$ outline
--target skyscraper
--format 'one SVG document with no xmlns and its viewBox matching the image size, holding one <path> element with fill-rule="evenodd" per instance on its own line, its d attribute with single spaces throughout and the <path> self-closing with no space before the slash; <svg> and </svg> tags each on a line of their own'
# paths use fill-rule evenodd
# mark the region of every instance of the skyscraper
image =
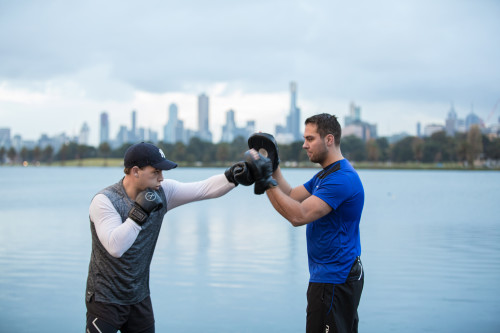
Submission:
<svg viewBox="0 0 500 333">
<path fill-rule="evenodd" d="M 290 91 L 291 97 L 290 110 L 289 119 L 288 130 L 292 135 L 294 139 L 300 141 L 302 138 L 300 127 L 301 123 L 300 122 L 300 108 L 298 108 L 296 104 L 297 94 L 297 86 L 295 82 L 290 82 Z"/>
<path fill-rule="evenodd" d="M 89 145 L 89 139 L 90 129 L 87 123 L 85 122 L 84 122 L 81 128 L 78 138 L 78 144 L 83 145 Z"/>
<path fill-rule="evenodd" d="M 368 123 L 361 120 L 361 107 L 356 105 L 354 102 L 351 102 L 349 106 L 349 114 L 345 118 L 345 124 L 342 130 L 342 137 L 346 136 L 353 135 L 361 139 L 366 142 L 366 141 L 377 138 L 377 125 Z"/>
<path fill-rule="evenodd" d="M 345 122 L 344 126 L 347 126 L 353 124 L 359 123 L 361 120 L 361 107 L 356 105 L 354 102 L 351 102 L 349 108 L 349 115 L 345 117 Z"/>
<path fill-rule="evenodd" d="M 446 134 L 450 136 L 454 136 L 457 129 L 457 114 L 455 111 L 453 104 L 452 104 L 449 112 L 448 113 L 447 118 L 445 121 L 445 126 Z"/>
<path fill-rule="evenodd" d="M 212 135 L 209 129 L 209 97 L 204 94 L 198 95 L 198 135 L 200 139 L 205 141 L 212 142 Z"/>
<path fill-rule="evenodd" d="M 128 136 L 128 142 L 136 142 L 137 140 L 137 136 L 138 136 L 136 124 L 137 120 L 137 114 L 135 110 L 132 110 L 131 119 L 131 127 L 132 125 L 130 132 Z"/>
<path fill-rule="evenodd" d="M 100 116 L 100 129 L 99 144 L 105 143 L 105 142 L 109 143 L 109 120 L 107 112 L 103 111 Z"/>
<path fill-rule="evenodd" d="M 11 132 L 10 128 L 0 128 L 0 147 L 10 147 L 11 136 Z"/>
<path fill-rule="evenodd" d="M 168 121 L 164 128 L 164 141 L 167 143 L 174 143 L 178 141 L 180 141 L 180 139 L 176 137 L 176 131 L 178 123 L 178 108 L 176 104 L 172 103 L 169 107 L 169 112 Z"/>
<path fill-rule="evenodd" d="M 276 125 L 275 129 L 276 139 L 279 143 L 289 143 L 293 141 L 301 141 L 302 139 L 301 127 L 300 110 L 296 105 L 297 95 L 297 86 L 295 82 L 290 82 L 290 111 L 286 118 L 286 126 Z"/>
<path fill-rule="evenodd" d="M 226 114 L 226 123 L 223 127 L 222 130 L 222 134 L 221 141 L 224 142 L 231 142 L 234 140 L 236 128 L 235 117 L 235 113 L 233 110 L 229 110 Z"/>
<path fill-rule="evenodd" d="M 222 126 L 222 133 L 221 142 L 231 142 L 235 139 L 240 136 L 246 139 L 255 131 L 255 120 L 248 120 L 245 127 L 238 127 L 236 123 L 235 116 L 235 110 L 229 110 L 226 114 L 226 124 Z"/>
</svg>

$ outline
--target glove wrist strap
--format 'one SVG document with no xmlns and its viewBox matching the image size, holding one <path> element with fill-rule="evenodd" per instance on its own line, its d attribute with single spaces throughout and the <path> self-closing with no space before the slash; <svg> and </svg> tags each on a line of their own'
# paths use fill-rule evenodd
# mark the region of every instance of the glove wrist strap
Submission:
<svg viewBox="0 0 500 333">
<path fill-rule="evenodd" d="M 128 217 L 135 221 L 135 222 L 141 226 L 142 226 L 148 217 L 148 215 L 143 209 L 138 206 L 134 204 L 129 212 Z"/>
</svg>

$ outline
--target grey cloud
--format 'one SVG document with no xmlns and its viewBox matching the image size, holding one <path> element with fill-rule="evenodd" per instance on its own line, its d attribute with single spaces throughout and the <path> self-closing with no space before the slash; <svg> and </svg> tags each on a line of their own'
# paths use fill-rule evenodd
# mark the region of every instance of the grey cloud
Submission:
<svg viewBox="0 0 500 333">
<path fill-rule="evenodd" d="M 363 1 L 350 4 L 340 1 L 268 1 L 244 2 L 224 1 L 208 2 L 204 1 L 84 2 L 53 2 L 21 1 L 0 3 L 0 80 L 19 79 L 43 80 L 101 66 L 109 69 L 110 80 L 120 81 L 134 88 L 154 92 L 176 91 L 196 83 L 225 81 L 244 87 L 250 91 L 281 91 L 290 79 L 298 81 L 303 93 L 311 98 L 327 95 L 340 98 L 393 99 L 438 99 L 442 96 L 469 94 L 472 98 L 484 99 L 495 93 L 494 84 L 500 80 L 500 65 L 497 59 L 500 53 L 497 33 L 500 29 L 500 5 L 494 1 L 432 1 L 379 2 Z"/>
</svg>

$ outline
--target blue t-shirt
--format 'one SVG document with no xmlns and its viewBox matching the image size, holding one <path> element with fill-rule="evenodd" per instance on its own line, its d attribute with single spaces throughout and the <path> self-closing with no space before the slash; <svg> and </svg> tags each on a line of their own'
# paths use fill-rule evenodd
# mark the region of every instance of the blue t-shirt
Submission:
<svg viewBox="0 0 500 333">
<path fill-rule="evenodd" d="M 308 192 L 326 202 L 333 209 L 330 213 L 306 225 L 306 232 L 310 278 L 310 282 L 330 283 L 339 284 L 345 282 L 355 258 L 361 254 L 360 234 L 359 227 L 364 201 L 364 190 L 360 178 L 350 163 L 345 158 L 328 166 L 318 173 L 304 185 Z"/>
</svg>

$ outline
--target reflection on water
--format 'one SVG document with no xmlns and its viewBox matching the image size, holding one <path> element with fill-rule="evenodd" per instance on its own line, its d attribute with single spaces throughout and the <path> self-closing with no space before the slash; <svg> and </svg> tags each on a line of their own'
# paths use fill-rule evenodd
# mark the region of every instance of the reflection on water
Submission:
<svg viewBox="0 0 500 333">
<path fill-rule="evenodd" d="M 359 310 L 361 331 L 370 332 L 498 332 L 500 328 L 500 309 L 498 277 L 500 270 L 500 227 L 499 222 L 500 172 L 377 171 L 361 170 L 360 175 L 365 186 L 366 200 L 361 227 L 363 261 L 366 273 L 365 287 Z M 151 288 L 158 332 L 284 332 L 303 332 L 305 325 L 305 294 L 308 281 L 305 227 L 293 228 L 272 209 L 265 195 L 255 196 L 252 187 L 240 186 L 223 198 L 189 204 L 175 209 L 166 215 L 151 268 Z M 0 179 L 0 332 L 23 332 L 82 331 L 85 324 L 84 294 L 90 248 L 88 205 L 96 191 L 120 179 L 122 171 L 118 168 L 54 168 L 1 168 Z M 168 171 L 165 175 L 182 181 L 199 180 L 223 171 L 223 169 L 179 169 Z M 292 185 L 299 185 L 314 174 L 313 170 L 284 169 L 284 174 Z"/>
</svg>

